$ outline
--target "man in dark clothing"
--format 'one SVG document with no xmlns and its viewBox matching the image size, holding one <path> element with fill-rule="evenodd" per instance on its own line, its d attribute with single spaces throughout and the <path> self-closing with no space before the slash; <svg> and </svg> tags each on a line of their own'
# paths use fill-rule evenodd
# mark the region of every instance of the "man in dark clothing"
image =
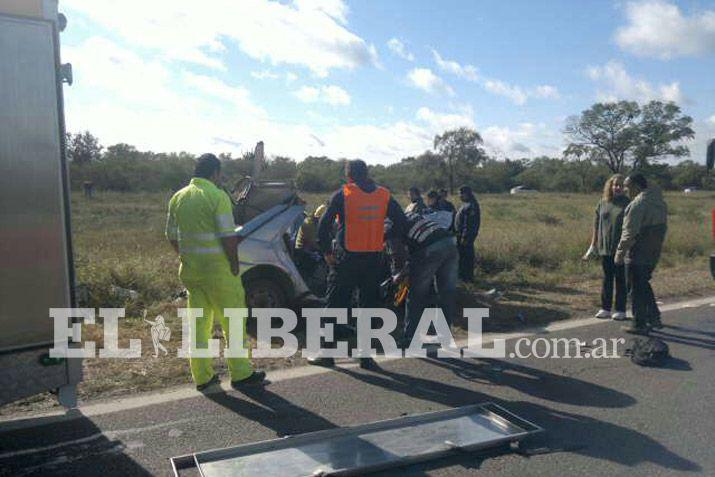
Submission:
<svg viewBox="0 0 715 477">
<path fill-rule="evenodd" d="M 440 205 L 440 195 L 435 189 L 428 191 L 426 204 L 427 208 L 423 211 L 422 215 L 437 223 L 442 228 L 446 230 L 453 230 L 454 214 Z"/>
<path fill-rule="evenodd" d="M 453 215 L 456 214 L 456 209 L 452 202 L 447 199 L 448 195 L 448 190 L 442 187 L 439 191 L 439 200 L 438 204 L 441 210 L 445 210 L 450 211 Z"/>
<path fill-rule="evenodd" d="M 456 215 L 455 220 L 454 227 L 459 254 L 459 275 L 460 279 L 466 282 L 472 282 L 474 278 L 474 243 L 478 235 L 481 221 L 480 210 L 479 204 L 470 187 L 463 185 L 460 189 L 460 198 L 463 203 Z"/>
<path fill-rule="evenodd" d="M 632 200 L 625 210 L 622 232 L 614 260 L 616 264 L 625 263 L 634 319 L 633 325 L 622 328 L 627 332 L 637 334 L 647 334 L 649 329 L 662 327 L 660 314 L 650 282 L 651 277 L 660 256 L 667 229 L 667 207 L 659 189 L 648 186 L 646 178 L 640 172 L 625 178 L 625 189 Z"/>
<path fill-rule="evenodd" d="M 405 228 L 405 217 L 400 206 L 385 188 L 376 185 L 368 176 L 367 164 L 360 160 L 346 162 L 346 175 L 349 182 L 335 192 L 329 202 L 327 210 L 319 222 L 318 233 L 319 246 L 330 268 L 327 293 L 327 308 L 350 308 L 353 290 L 357 287 L 360 291 L 361 306 L 365 308 L 379 308 L 381 255 L 384 250 L 384 221 L 388 217 L 398 231 Z M 308 361 L 315 365 L 332 366 L 335 361 L 331 358 L 316 358 Z M 360 360 L 361 367 L 368 368 L 374 364 L 368 357 Z M 334 241 L 332 236 L 333 226 L 337 217 L 338 223 Z"/>
<path fill-rule="evenodd" d="M 405 213 L 413 213 L 422 214 L 427 207 L 422 198 L 420 189 L 418 187 L 414 186 L 409 188 L 408 192 L 410 203 L 405 209 Z"/>
<path fill-rule="evenodd" d="M 429 219 L 409 212 L 406 216 L 406 226 L 401 233 L 388 225 L 386 235 L 393 257 L 394 280 L 398 282 L 407 277 L 410 288 L 407 297 L 402 346 L 408 347 L 413 338 L 423 312 L 429 300 L 433 283 L 436 283 L 438 302 L 449 325 L 453 322 L 456 311 L 456 291 L 458 256 L 455 238 L 451 233 Z"/>
</svg>

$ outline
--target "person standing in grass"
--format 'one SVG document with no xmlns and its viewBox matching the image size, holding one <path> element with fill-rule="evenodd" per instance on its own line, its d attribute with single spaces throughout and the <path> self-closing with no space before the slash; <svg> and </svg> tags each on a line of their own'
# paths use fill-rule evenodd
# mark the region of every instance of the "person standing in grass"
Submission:
<svg viewBox="0 0 715 477">
<path fill-rule="evenodd" d="M 622 233 L 616 251 L 614 260 L 616 264 L 625 264 L 628 284 L 631 297 L 634 320 L 633 325 L 624 327 L 624 331 L 635 334 L 648 334 L 650 328 L 658 329 L 662 328 L 660 312 L 650 282 L 651 276 L 659 260 L 667 229 L 667 207 L 661 191 L 656 187 L 649 187 L 646 179 L 640 172 L 628 176 L 624 182 L 625 190 L 631 200 L 625 211 Z"/>
<path fill-rule="evenodd" d="M 190 335 L 196 350 L 207 348 L 214 331 L 214 321 L 219 321 L 227 342 L 234 338 L 229 335 L 229 320 L 225 313 L 227 309 L 246 308 L 245 296 L 239 270 L 238 247 L 240 241 L 236 230 L 230 198 L 219 186 L 221 175 L 221 163 L 214 154 L 204 154 L 197 161 L 193 178 L 188 185 L 174 194 L 169 203 L 165 235 L 180 258 L 179 278 L 188 291 L 188 306 L 191 320 Z M 227 358 L 232 388 L 239 389 L 247 385 L 259 385 L 265 383 L 265 372 L 254 370 L 249 356 Z M 191 355 L 189 359 L 191 373 L 198 391 L 205 391 L 221 382 L 213 370 L 211 358 Z M 241 317 L 239 326 L 243 331 L 244 348 L 250 353 L 246 332 L 246 319 Z"/>
<path fill-rule="evenodd" d="M 459 276 L 463 282 L 472 283 L 474 279 L 474 262 L 475 258 L 474 243 L 479 233 L 481 222 L 481 214 L 479 204 L 470 186 L 463 186 L 459 188 L 460 199 L 463 203 L 456 215 L 454 221 L 454 231 L 457 239 L 457 243 L 459 254 Z"/>
<path fill-rule="evenodd" d="M 624 176 L 620 174 L 615 174 L 606 181 L 601 199 L 596 206 L 591 245 L 582 259 L 586 260 L 594 256 L 600 256 L 603 272 L 603 279 L 601 291 L 601 308 L 595 316 L 602 319 L 612 318 L 616 320 L 626 320 L 626 312 L 627 289 L 626 285 L 625 268 L 623 264 L 615 264 L 614 259 L 621 234 L 625 210 L 628 204 L 629 200 L 624 191 Z M 615 307 L 613 302 L 614 294 L 615 287 Z"/>
</svg>

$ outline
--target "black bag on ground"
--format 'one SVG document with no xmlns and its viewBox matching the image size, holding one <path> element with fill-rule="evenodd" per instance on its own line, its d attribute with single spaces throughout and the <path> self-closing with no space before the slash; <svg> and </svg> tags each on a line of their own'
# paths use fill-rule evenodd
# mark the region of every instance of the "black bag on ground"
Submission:
<svg viewBox="0 0 715 477">
<path fill-rule="evenodd" d="M 649 338 L 641 339 L 639 338 L 634 340 L 626 351 L 626 356 L 630 356 L 632 362 L 641 366 L 654 367 L 662 367 L 666 362 L 670 355 L 668 345 L 662 340 L 655 338 Z"/>
</svg>

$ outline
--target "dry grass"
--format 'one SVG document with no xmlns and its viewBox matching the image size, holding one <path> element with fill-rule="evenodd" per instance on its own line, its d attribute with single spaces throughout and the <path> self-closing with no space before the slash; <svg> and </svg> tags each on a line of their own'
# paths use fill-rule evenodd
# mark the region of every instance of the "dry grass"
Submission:
<svg viewBox="0 0 715 477">
<path fill-rule="evenodd" d="M 174 298 L 182 288 L 177 276 L 178 261 L 163 237 L 167 193 L 141 194 L 99 193 L 92 201 L 75 194 L 72 201 L 74 245 L 78 282 L 84 285 L 86 306 L 99 307 L 126 306 L 128 318 L 121 324 L 120 335 L 124 345 L 129 337 L 142 339 L 144 350 L 142 360 L 85 360 L 85 379 L 80 388 L 82 397 L 105 396 L 147 390 L 190 381 L 187 362 L 176 357 L 177 340 L 172 339 L 169 358 L 153 359 L 149 327 L 139 318 L 145 308 L 151 318 L 162 313 L 176 338 L 180 335 L 180 324 L 174 309 L 184 301 Z M 482 228 L 476 245 L 478 260 L 477 283 L 460 289 L 459 301 L 462 306 L 481 306 L 480 293 L 494 286 L 506 291 L 504 299 L 491 308 L 490 330 L 503 330 L 557 320 L 592 312 L 597 307 L 600 267 L 596 262 L 584 262 L 579 259 L 587 247 L 597 196 L 571 194 L 537 194 L 528 196 L 486 195 L 479 197 L 483 213 Z M 715 199 L 715 193 L 703 192 L 687 196 L 675 193 L 666 195 L 670 213 L 668 237 L 661 263 L 654 278 L 654 286 L 660 299 L 713 293 L 713 283 L 709 276 L 707 257 L 712 249 L 708 222 Z M 119 299 L 111 291 L 112 285 L 137 290 L 140 298 L 128 301 Z M 100 325 L 86 327 L 86 337 L 101 342 Z M 291 366 L 303 362 L 297 360 L 259 363 L 262 367 Z M 328 195 L 304 195 L 310 210 Z M 24 403 L 29 404 L 45 399 L 40 397 Z"/>
</svg>

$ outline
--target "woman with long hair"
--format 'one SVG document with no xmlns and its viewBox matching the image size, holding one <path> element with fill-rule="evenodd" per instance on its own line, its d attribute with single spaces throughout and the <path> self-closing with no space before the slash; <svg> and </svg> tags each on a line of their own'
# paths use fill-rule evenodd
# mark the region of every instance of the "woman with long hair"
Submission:
<svg viewBox="0 0 715 477">
<path fill-rule="evenodd" d="M 604 274 L 601 293 L 601 308 L 596 315 L 597 318 L 620 320 L 626 320 L 626 305 L 627 293 L 624 264 L 618 265 L 614 263 L 615 252 L 620 239 L 625 209 L 630 201 L 624 192 L 624 176 L 620 174 L 615 174 L 608 179 L 604 186 L 602 197 L 596 208 L 591 244 L 583 259 L 585 260 L 596 255 L 600 257 Z M 615 289 L 615 307 L 613 302 Z"/>
</svg>

